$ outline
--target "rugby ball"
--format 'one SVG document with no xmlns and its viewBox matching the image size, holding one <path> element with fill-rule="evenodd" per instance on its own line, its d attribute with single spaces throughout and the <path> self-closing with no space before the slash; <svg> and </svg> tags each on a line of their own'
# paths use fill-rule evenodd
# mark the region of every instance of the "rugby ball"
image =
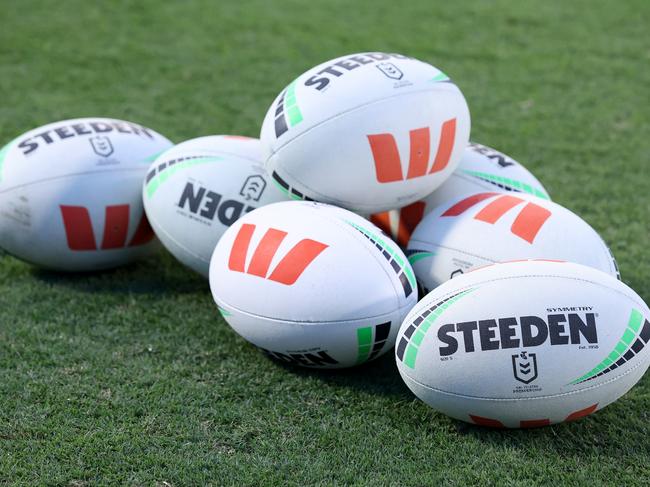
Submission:
<svg viewBox="0 0 650 487">
<path fill-rule="evenodd" d="M 275 185 L 270 182 L 261 164 L 259 139 L 237 136 L 220 135 L 201 137 L 183 142 L 166 151 L 157 158 L 149 168 L 142 188 L 145 211 L 155 233 L 164 246 L 181 262 L 208 278 L 210 258 L 219 239 L 230 225 L 243 215 L 261 206 L 271 203 L 290 199 Z"/>
<path fill-rule="evenodd" d="M 398 327 L 417 299 L 416 281 L 408 261 L 398 246 L 367 220 L 349 211 L 325 204 L 293 201 L 272 204 L 250 212 L 231 225 L 218 242 L 211 260 L 209 281 L 213 297 L 223 317 L 237 333 L 275 359 L 303 366 L 321 368 L 341 368 L 363 363 L 383 354 L 393 346 Z"/>
<path fill-rule="evenodd" d="M 173 145 L 169 140 L 151 129 L 131 122 L 106 118 L 80 118 L 52 123 L 32 130 L 18 137 L 0 150 L 0 247 L 17 257 L 33 264 L 51 269 L 69 271 L 89 271 L 115 267 L 150 254 L 157 246 L 142 206 L 141 185 L 150 162 L 160 153 Z"/>
<path fill-rule="evenodd" d="M 606 273 L 574 263 L 539 261 L 524 261 L 492 265 L 448 281 L 423 298 L 407 316 L 399 331 L 396 348 L 397 365 L 403 379 L 416 396 L 435 409 L 454 418 L 480 425 L 496 427 L 534 427 L 578 419 L 603 408 L 623 395 L 642 377 L 649 365 L 650 313 L 646 304 L 632 289 Z"/>
<path fill-rule="evenodd" d="M 618 278 L 617 265 L 610 251 L 596 231 L 577 215 L 556 203 L 524 193 L 502 193 L 486 192 L 463 197 L 457 200 L 449 201 L 433 210 L 417 226 L 408 244 L 407 254 L 419 281 L 424 288 L 431 290 L 447 280 L 477 267 L 492 263 L 519 259 L 540 258 L 571 261 L 596 268 Z"/>
<path fill-rule="evenodd" d="M 469 139 L 470 117 L 466 102 L 459 88 L 441 71 L 427 63 L 399 54 L 371 52 L 344 56 L 316 66 L 298 77 L 279 94 L 269 109 L 262 126 L 261 137 L 265 166 L 273 178 L 296 198 L 322 201 L 367 214 L 405 206 L 429 194 L 453 172 Z"/>
<path fill-rule="evenodd" d="M 551 199 L 539 180 L 522 165 L 508 156 L 490 147 L 471 142 L 464 150 L 458 167 L 441 186 L 428 196 L 421 200 L 402 208 L 371 215 L 370 220 L 394 238 L 402 247 L 406 246 L 414 229 L 424 216 L 443 203 L 463 196 L 485 191 L 523 193 L 532 194 L 544 199 Z"/>
</svg>

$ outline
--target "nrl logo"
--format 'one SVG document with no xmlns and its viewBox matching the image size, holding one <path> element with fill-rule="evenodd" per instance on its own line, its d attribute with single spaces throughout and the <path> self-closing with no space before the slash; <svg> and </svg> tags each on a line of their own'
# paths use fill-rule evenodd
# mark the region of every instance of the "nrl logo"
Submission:
<svg viewBox="0 0 650 487">
<path fill-rule="evenodd" d="M 260 175 L 251 175 L 246 179 L 242 188 L 240 191 L 240 195 L 244 197 L 247 201 L 250 200 L 259 201 L 263 193 L 266 186 L 266 182 L 264 178 Z"/>
<path fill-rule="evenodd" d="M 512 355 L 512 362 L 514 378 L 519 381 L 525 384 L 528 384 L 535 380 L 538 376 L 538 371 L 537 367 L 536 354 L 523 351 L 519 354 Z"/>
<path fill-rule="evenodd" d="M 383 74 L 389 78 L 396 80 L 402 80 L 403 74 L 393 63 L 387 62 L 380 62 L 376 66 Z"/>
<path fill-rule="evenodd" d="M 89 138 L 93 151 L 98 155 L 104 157 L 108 157 L 115 151 L 110 140 L 107 136 L 97 136 Z"/>
</svg>

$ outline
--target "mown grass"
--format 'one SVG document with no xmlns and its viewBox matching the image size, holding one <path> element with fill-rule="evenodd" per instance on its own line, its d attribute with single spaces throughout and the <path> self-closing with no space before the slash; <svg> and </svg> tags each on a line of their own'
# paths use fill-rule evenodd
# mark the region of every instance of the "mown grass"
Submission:
<svg viewBox="0 0 650 487">
<path fill-rule="evenodd" d="M 218 316 L 206 283 L 164 254 L 122 270 L 92 275 L 64 275 L 37 271 L 7 255 L 0 258 L 0 483 L 29 485 L 164 484 L 308 485 L 313 484 L 416 485 L 630 485 L 648 482 L 650 381 L 647 377 L 619 402 L 583 421 L 530 431 L 490 431 L 450 420 L 417 401 L 401 382 L 390 356 L 364 367 L 332 373 L 290 369 L 271 362 L 234 334 Z M 473 114 L 472 139 L 496 147 L 526 164 L 545 184 L 555 200 L 577 211 L 605 237 L 618 259 L 624 280 L 650 300 L 648 156 L 650 140 L 647 88 L 650 84 L 650 8 L 646 1 L 448 2 L 333 1 L 307 4 L 301 1 L 163 2 L 152 0 L 110 2 L 6 0 L 0 8 L 0 139 L 7 141 L 27 129 L 55 120 L 90 115 L 126 118 L 152 127 L 176 141 L 213 132 L 256 136 L 265 110 L 280 89 L 309 66 L 342 54 L 368 50 L 399 51 L 431 62 L 450 74 L 466 95 Z"/>
</svg>

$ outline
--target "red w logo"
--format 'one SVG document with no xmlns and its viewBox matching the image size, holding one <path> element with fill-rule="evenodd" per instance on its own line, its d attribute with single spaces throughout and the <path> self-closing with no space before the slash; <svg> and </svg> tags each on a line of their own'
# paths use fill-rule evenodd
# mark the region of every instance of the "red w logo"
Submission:
<svg viewBox="0 0 650 487">
<path fill-rule="evenodd" d="M 259 243 L 251 259 L 247 271 L 245 268 L 246 258 L 252 237 L 256 227 L 251 224 L 243 224 L 236 237 L 230 254 L 228 266 L 231 271 L 246 273 L 266 278 L 268 273 L 271 262 L 287 233 L 273 228 L 268 229 Z M 293 285 L 307 267 L 328 245 L 309 239 L 303 239 L 295 245 L 277 265 L 268 278 L 270 280 L 287 285 Z"/>
<path fill-rule="evenodd" d="M 546 221 L 552 215 L 550 211 L 536 204 L 528 202 L 518 214 L 511 227 L 512 233 L 532 244 L 539 231 Z M 492 224 L 496 223 L 504 214 L 514 207 L 525 201 L 521 198 L 509 195 L 501 195 L 487 205 L 476 214 L 474 219 L 486 222 Z M 451 217 L 460 215 L 483 200 L 499 195 L 499 193 L 479 193 L 462 200 L 454 205 L 442 214 L 441 217 Z"/>
<path fill-rule="evenodd" d="M 378 183 L 385 183 L 404 180 L 401 161 L 394 135 L 386 133 L 387 134 L 376 134 L 367 136 L 374 159 L 377 179 Z M 429 163 L 430 149 L 430 131 L 428 126 L 410 131 L 410 154 L 408 172 L 405 179 L 410 179 L 426 175 Z M 438 147 L 432 166 L 428 172 L 430 174 L 442 171 L 448 164 L 454 144 L 456 129 L 456 118 L 443 122 Z"/>
<path fill-rule="evenodd" d="M 413 231 L 417 225 L 423 218 L 426 204 L 424 201 L 418 201 L 400 209 L 374 214 L 370 216 L 371 221 L 386 233 L 393 236 L 401 247 L 406 247 Z"/>
<path fill-rule="evenodd" d="M 93 228 L 89 213 L 86 207 L 60 205 L 60 209 L 66 234 L 68 246 L 71 250 L 78 251 L 97 250 Z M 128 231 L 129 215 L 129 204 L 122 205 L 106 206 L 105 211 L 105 220 L 103 237 L 101 246 L 102 250 L 121 248 L 125 248 Z M 154 234 L 143 211 L 142 217 L 134 234 L 128 245 L 130 247 L 146 244 L 153 239 Z"/>
</svg>

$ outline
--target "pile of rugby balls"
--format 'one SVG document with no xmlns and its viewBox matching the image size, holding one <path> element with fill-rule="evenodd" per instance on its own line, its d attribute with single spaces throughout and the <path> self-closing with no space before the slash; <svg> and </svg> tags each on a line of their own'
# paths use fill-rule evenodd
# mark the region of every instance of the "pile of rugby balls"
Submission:
<svg viewBox="0 0 650 487">
<path fill-rule="evenodd" d="M 0 246 L 13 255 L 40 266 L 67 271 L 95 270 L 120 265 L 150 254 L 155 248 L 154 234 L 179 261 L 208 278 L 213 296 L 223 317 L 236 332 L 274 359 L 312 368 L 339 368 L 365 363 L 394 348 L 398 370 L 409 388 L 423 401 L 447 415 L 476 424 L 499 427 L 531 427 L 576 419 L 602 408 L 627 392 L 643 375 L 650 363 L 650 311 L 641 298 L 620 280 L 615 261 L 598 233 L 576 214 L 551 201 L 542 184 L 520 164 L 494 149 L 469 141 L 470 114 L 462 92 L 443 72 L 424 62 L 398 54 L 362 53 L 328 61 L 295 78 L 273 101 L 262 124 L 260 140 L 236 136 L 206 136 L 175 145 L 152 130 L 133 123 L 109 119 L 77 119 L 46 125 L 20 136 L 0 151 Z"/>
</svg>

